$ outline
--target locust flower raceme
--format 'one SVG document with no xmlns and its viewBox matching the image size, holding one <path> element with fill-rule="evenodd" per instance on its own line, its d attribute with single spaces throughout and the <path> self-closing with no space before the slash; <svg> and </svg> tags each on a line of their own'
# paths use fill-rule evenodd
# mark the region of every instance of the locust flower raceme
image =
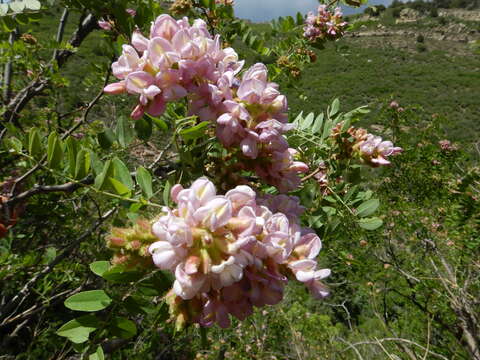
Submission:
<svg viewBox="0 0 480 360">
<path fill-rule="evenodd" d="M 391 164 L 389 157 L 397 155 L 403 152 L 403 148 L 394 146 L 392 142 L 383 140 L 380 136 L 376 136 L 367 132 L 365 129 L 352 127 L 348 128 L 346 132 L 342 133 L 343 122 L 341 122 L 332 130 L 332 138 L 336 139 L 341 148 L 341 155 L 346 158 L 358 157 L 365 163 L 373 167 L 385 166 Z"/>
<path fill-rule="evenodd" d="M 343 36 L 347 23 L 343 19 L 343 15 L 340 8 L 337 7 L 333 12 L 328 9 L 326 5 L 320 5 L 316 14 L 309 12 L 305 20 L 304 33 L 304 37 L 312 42 L 330 40 L 335 40 Z"/>
<path fill-rule="evenodd" d="M 171 190 L 171 198 L 177 205 L 175 209 L 164 208 L 161 215 L 152 223 L 152 232 L 156 239 L 149 248 L 154 264 L 161 269 L 170 271 L 176 277 L 173 286 L 167 296 L 170 312 L 180 327 L 186 322 L 195 322 L 205 326 L 216 324 L 227 328 L 230 324 L 230 315 L 242 320 L 253 312 L 253 308 L 276 304 L 282 300 L 284 288 L 289 276 L 304 283 L 311 290 L 314 297 L 319 298 L 328 295 L 328 290 L 321 280 L 330 274 L 328 269 L 317 269 L 316 258 L 321 248 L 321 241 L 313 231 L 299 226 L 299 215 L 304 211 L 297 198 L 291 198 L 285 195 L 260 197 L 248 186 L 240 185 L 223 195 L 217 194 L 215 186 L 207 178 L 199 178 L 188 189 L 176 184 Z"/>
<path fill-rule="evenodd" d="M 120 81 L 106 86 L 104 91 L 110 94 L 127 93 L 138 97 L 138 102 L 131 114 L 132 118 L 139 119 L 146 113 L 157 117 L 163 113 L 168 102 L 187 98 L 189 114 L 197 116 L 202 121 L 211 121 L 215 126 L 218 139 L 225 147 L 239 150 L 237 156 L 243 160 L 244 168 L 253 171 L 266 182 L 275 186 L 282 192 L 293 190 L 300 184 L 299 174 L 308 171 L 308 167 L 296 159 L 298 153 L 289 147 L 284 134 L 294 127 L 288 122 L 286 97 L 280 93 L 277 84 L 269 81 L 266 65 L 258 63 L 245 71 L 240 78 L 239 74 L 245 62 L 238 60 L 238 54 L 231 48 L 222 49 L 219 36 L 214 37 L 208 32 L 206 23 L 198 18 L 191 26 L 187 18 L 176 20 L 168 15 L 164 14 L 157 18 L 152 25 L 149 38 L 142 35 L 138 30 L 133 33 L 131 45 L 123 45 L 122 55 L 112 66 L 112 72 Z"/>
</svg>

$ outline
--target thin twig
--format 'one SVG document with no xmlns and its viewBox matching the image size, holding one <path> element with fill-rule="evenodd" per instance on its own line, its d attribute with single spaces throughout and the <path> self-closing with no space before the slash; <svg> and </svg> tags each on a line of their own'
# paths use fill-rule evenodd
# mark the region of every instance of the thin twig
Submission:
<svg viewBox="0 0 480 360">
<path fill-rule="evenodd" d="M 38 280 L 42 278 L 52 271 L 56 265 L 66 258 L 75 247 L 79 246 L 82 241 L 98 229 L 98 227 L 116 211 L 116 207 L 115 207 L 104 214 L 101 218 L 97 219 L 90 229 L 86 231 L 76 239 L 69 245 L 53 260 L 40 272 L 30 279 L 19 292 L 18 294 L 14 296 L 11 300 L 0 309 L 0 318 L 7 318 L 6 314 L 12 310 L 18 303 L 18 307 L 24 301 L 30 292 L 32 287 L 36 284 Z"/>
<path fill-rule="evenodd" d="M 103 90 L 109 80 L 111 70 L 109 66 L 106 74 L 104 83 L 99 93 L 95 97 L 87 106 L 81 120 L 77 123 L 70 129 L 62 135 L 61 139 L 64 140 L 69 136 L 82 125 L 86 122 L 89 113 L 93 107 L 100 99 L 104 93 Z M 15 193 L 16 187 L 23 181 L 39 169 L 40 169 L 47 158 L 45 154 L 38 163 L 32 168 L 23 175 L 15 180 L 12 185 L 12 187 L 9 196 L 13 197 Z"/>
<path fill-rule="evenodd" d="M 56 37 L 56 41 L 58 45 L 62 42 L 65 29 L 67 21 L 68 21 L 69 13 L 69 9 L 65 8 L 62 14 L 57 31 Z M 53 54 L 52 61 L 56 59 L 58 55 L 59 49 L 55 49 Z"/>
<path fill-rule="evenodd" d="M 13 70 L 12 72 L 13 55 L 13 53 L 10 57 L 9 61 L 5 64 L 4 75 L 4 87 L 3 100 L 6 105 L 10 100 L 11 94 L 11 85 Z M 12 52 L 13 50 L 13 46 L 19 31 L 17 26 L 10 34 L 9 37 L 9 43 L 11 50 Z"/>
<path fill-rule="evenodd" d="M 377 345 L 380 343 L 393 341 L 391 342 L 401 342 L 409 344 L 420 348 L 423 350 L 428 350 L 428 353 L 437 358 L 439 358 L 443 360 L 447 360 L 449 359 L 440 354 L 436 353 L 417 343 L 413 341 L 407 339 L 399 338 L 385 338 L 381 339 L 376 339 L 376 341 L 363 341 L 351 344 L 346 348 L 341 351 L 343 352 L 348 351 L 348 350 L 360 345 Z"/>
<path fill-rule="evenodd" d="M 3 122 L 16 122 L 20 115 L 20 113 L 32 99 L 43 92 L 51 83 L 50 79 L 39 76 L 37 78 L 31 81 L 28 85 L 18 92 L 16 96 L 6 105 L 6 110 L 3 116 Z M 97 20 L 91 13 L 84 18 L 68 42 L 71 47 L 78 48 L 87 36 L 98 27 Z M 68 59 L 73 53 L 73 50 L 61 50 L 56 53 L 54 60 L 58 65 L 58 67 L 62 67 Z M 46 68 L 50 69 L 53 63 L 46 67 Z"/>
<path fill-rule="evenodd" d="M 17 203 L 25 200 L 33 196 L 38 194 L 42 194 L 54 192 L 61 192 L 70 193 L 76 190 L 84 185 L 88 185 L 93 184 L 93 176 L 88 176 L 76 182 L 69 182 L 59 185 L 53 185 L 49 186 L 41 185 L 36 185 L 31 189 L 23 192 L 18 195 L 11 198 L 6 203 L 11 206 Z"/>
</svg>

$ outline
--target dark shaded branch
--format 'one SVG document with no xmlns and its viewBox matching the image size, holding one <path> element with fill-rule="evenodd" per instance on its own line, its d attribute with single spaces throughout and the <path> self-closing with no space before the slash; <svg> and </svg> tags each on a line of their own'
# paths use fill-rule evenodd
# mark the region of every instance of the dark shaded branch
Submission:
<svg viewBox="0 0 480 360">
<path fill-rule="evenodd" d="M 0 318 L 5 319 L 9 317 L 7 314 L 16 307 L 19 307 L 30 293 L 32 287 L 41 279 L 51 272 L 54 268 L 54 267 L 71 254 L 71 251 L 80 245 L 80 243 L 88 237 L 100 227 L 106 219 L 107 220 L 117 209 L 113 208 L 96 220 L 94 224 L 90 228 L 77 238 L 69 245 L 53 260 L 41 271 L 31 278 L 18 293 L 7 303 L 0 309 Z"/>
<path fill-rule="evenodd" d="M 384 342 L 397 342 L 404 343 L 417 347 L 436 358 L 438 358 L 444 360 L 448 360 L 447 357 L 443 356 L 443 355 L 436 353 L 421 345 L 413 341 L 407 339 L 399 338 L 385 338 L 381 339 L 376 339 L 376 341 L 363 341 L 351 344 L 346 348 L 341 351 L 344 352 L 350 349 L 352 349 L 360 345 L 378 345 Z"/>
<path fill-rule="evenodd" d="M 4 72 L 4 86 L 3 99 L 4 103 L 8 103 L 10 101 L 11 93 L 11 85 L 13 68 L 12 64 L 13 54 L 5 65 Z M 18 27 L 10 33 L 9 38 L 9 43 L 11 49 L 18 35 Z"/>
<path fill-rule="evenodd" d="M 7 105 L 3 120 L 5 122 L 14 122 L 18 120 L 20 113 L 25 107 L 31 99 L 40 94 L 50 85 L 50 79 L 41 77 L 39 76 L 19 92 Z M 69 41 L 69 45 L 78 48 L 89 33 L 98 27 L 97 20 L 93 15 L 89 14 L 85 18 L 74 33 Z M 68 59 L 73 53 L 71 50 L 61 50 L 56 52 L 53 61 L 56 61 L 59 67 L 62 67 Z"/>
<path fill-rule="evenodd" d="M 86 122 L 88 115 L 93 107 L 100 99 L 103 95 L 103 90 L 109 80 L 111 70 L 109 66 L 104 83 L 98 94 L 95 97 L 87 106 L 81 120 L 77 123 L 70 129 L 62 135 L 61 139 L 64 140 Z M 45 154 L 38 163 L 19 178 L 15 179 L 10 192 L 10 198 L 14 198 L 15 191 L 18 185 L 39 169 L 40 169 L 47 158 Z"/>
<path fill-rule="evenodd" d="M 64 184 L 47 186 L 43 185 L 35 185 L 31 190 L 25 191 L 14 197 L 8 200 L 7 203 L 10 206 L 23 201 L 33 196 L 38 194 L 42 194 L 54 192 L 61 192 L 70 193 L 76 190 L 84 185 L 88 185 L 92 184 L 94 179 L 91 175 L 82 179 L 77 182 L 69 182 Z"/>
<path fill-rule="evenodd" d="M 59 25 L 57 30 L 56 41 L 59 45 L 62 42 L 65 29 L 67 21 L 68 21 L 69 13 L 69 9 L 65 8 L 62 14 Z M 58 54 L 59 49 L 55 49 L 53 56 L 53 60 L 55 60 Z"/>
</svg>

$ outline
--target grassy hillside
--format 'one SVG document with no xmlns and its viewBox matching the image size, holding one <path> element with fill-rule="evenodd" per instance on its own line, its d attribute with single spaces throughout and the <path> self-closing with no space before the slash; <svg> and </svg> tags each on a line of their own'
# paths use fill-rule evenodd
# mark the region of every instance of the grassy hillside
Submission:
<svg viewBox="0 0 480 360">
<path fill-rule="evenodd" d="M 470 142 L 476 140 L 480 131 L 480 56 L 471 49 L 471 44 L 454 41 L 441 41 L 425 38 L 423 42 L 418 42 L 417 37 L 409 35 L 400 36 L 372 36 L 347 38 L 330 45 L 318 54 L 318 61 L 306 68 L 300 80 L 288 88 L 287 92 L 291 111 L 295 114 L 307 107 L 317 112 L 322 111 L 335 97 L 339 97 L 347 109 L 365 104 L 371 105 L 373 109 L 394 99 L 402 105 L 409 106 L 421 106 L 431 113 L 447 116 L 448 120 L 448 132 L 453 139 Z M 412 31 L 420 33 L 417 28 L 423 25 L 416 23 L 409 26 Z M 406 23 L 390 29 L 409 29 Z M 376 112 L 370 115 L 370 122 L 375 122 Z M 301 94 L 306 95 L 306 100 L 301 100 Z"/>
</svg>

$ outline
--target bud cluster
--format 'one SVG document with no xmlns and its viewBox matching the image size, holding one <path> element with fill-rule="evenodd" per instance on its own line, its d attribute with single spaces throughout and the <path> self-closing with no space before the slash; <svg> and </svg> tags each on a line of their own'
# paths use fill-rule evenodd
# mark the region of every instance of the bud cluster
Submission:
<svg viewBox="0 0 480 360">
<path fill-rule="evenodd" d="M 312 42 L 328 40 L 335 40 L 343 36 L 347 23 L 342 19 L 343 15 L 340 8 L 338 6 L 333 13 L 327 9 L 327 5 L 320 5 L 316 16 L 313 12 L 309 12 L 305 21 L 304 32 L 304 37 Z"/>
<path fill-rule="evenodd" d="M 222 49 L 219 36 L 212 37 L 208 32 L 206 22 L 197 18 L 191 26 L 186 18 L 177 21 L 165 14 L 158 17 L 152 25 L 149 38 L 144 37 L 139 31 L 135 31 L 132 37 L 132 45 L 124 45 L 122 55 L 112 66 L 113 74 L 122 81 L 106 86 L 105 92 L 115 94 L 126 92 L 139 97 L 139 102 L 131 114 L 134 119 L 142 117 L 145 112 L 154 116 L 159 116 L 164 112 L 166 103 L 186 98 L 188 102 L 189 114 L 198 116 L 201 121 L 210 121 L 215 124 L 218 139 L 225 147 L 239 150 L 239 159 L 244 159 L 244 164 L 247 170 L 252 170 L 266 182 L 278 187 L 280 191 L 289 191 L 294 189 L 301 183 L 298 173 L 308 171 L 308 167 L 303 163 L 293 160 L 297 153 L 294 149 L 289 148 L 284 133 L 293 128 L 288 122 L 286 97 L 279 92 L 277 84 L 268 81 L 267 67 L 263 64 L 257 63 L 243 73 L 241 78 L 237 76 L 244 64 L 232 48 Z"/>
<path fill-rule="evenodd" d="M 148 267 L 153 265 L 148 249 L 151 244 L 158 239 L 152 234 L 150 221 L 145 220 L 137 220 L 134 226 L 129 228 L 113 228 L 107 238 L 107 246 L 115 252 L 112 261 L 113 265 L 123 265 L 127 268 L 131 268 L 137 266 Z"/>
<path fill-rule="evenodd" d="M 253 313 L 253 308 L 276 304 L 282 300 L 284 287 L 289 273 L 307 286 L 315 298 L 323 298 L 329 293 L 320 280 L 331 274 L 329 269 L 318 269 L 315 259 L 321 248 L 321 240 L 312 230 L 299 226 L 299 216 L 304 210 L 297 198 L 284 195 L 259 197 L 249 186 L 240 185 L 223 195 L 217 195 L 215 185 L 205 178 L 199 178 L 186 190 L 180 185 L 175 185 L 171 191 L 171 197 L 177 205 L 176 209 L 164 208 L 162 215 L 152 224 L 152 231 L 158 240 L 150 245 L 149 249 L 156 267 L 175 273 L 175 281 L 172 289 L 167 296 L 170 312 L 180 327 L 185 322 L 195 322 L 207 327 L 216 323 L 222 327 L 230 326 L 230 314 L 241 320 Z"/>
<path fill-rule="evenodd" d="M 391 164 L 388 157 L 399 154 L 404 150 L 400 147 L 395 147 L 391 141 L 384 141 L 380 136 L 376 136 L 367 132 L 367 129 L 351 127 L 346 131 L 346 136 L 342 136 L 341 129 L 344 123 L 340 123 L 332 130 L 332 137 L 337 140 L 342 149 L 341 157 L 350 158 L 357 156 L 361 158 L 365 163 L 373 167 L 377 167 Z"/>
</svg>

